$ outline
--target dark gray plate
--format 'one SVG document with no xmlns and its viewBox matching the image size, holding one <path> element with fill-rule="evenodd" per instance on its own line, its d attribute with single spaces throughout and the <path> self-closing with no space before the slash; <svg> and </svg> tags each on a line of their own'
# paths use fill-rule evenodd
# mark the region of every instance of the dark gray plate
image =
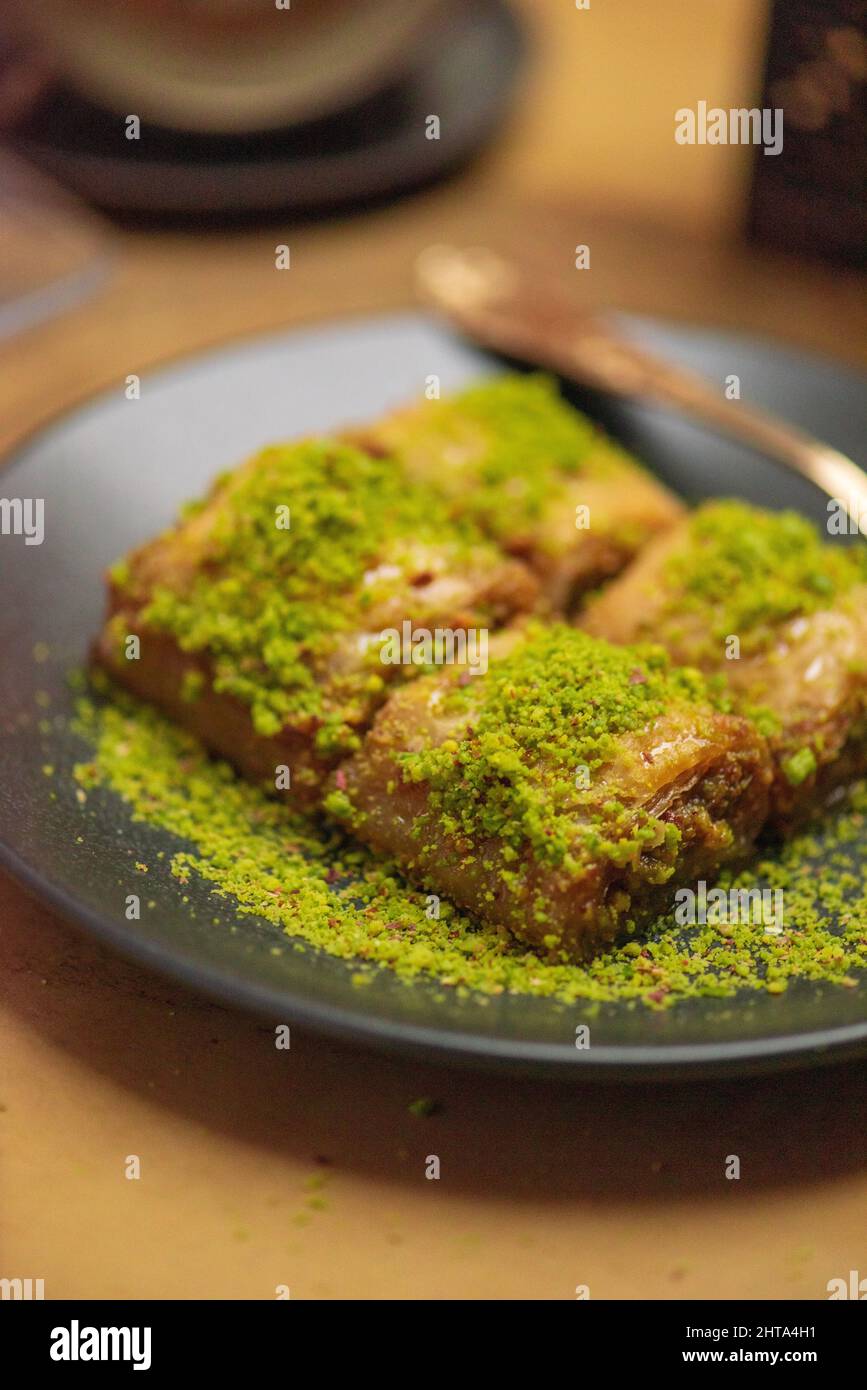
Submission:
<svg viewBox="0 0 867 1390">
<path fill-rule="evenodd" d="M 42 546 L 25 546 L 22 537 L 0 536 L 0 859 L 25 883 L 88 931 L 137 959 L 223 999 L 279 1020 L 434 1058 L 585 1077 L 635 1078 L 751 1070 L 835 1058 L 867 1050 L 867 992 L 796 983 L 782 996 L 690 1001 L 663 1013 L 611 1004 L 594 1016 L 590 1050 L 576 1051 L 574 1039 L 582 1008 L 518 997 L 436 999 L 433 985 L 405 986 L 383 971 L 364 991 L 351 986 L 351 966 L 311 950 L 271 955 L 276 929 L 242 916 L 191 883 L 186 907 L 168 870 L 151 869 L 147 890 L 158 906 L 138 923 L 123 918 L 124 867 L 136 858 L 154 865 L 156 850 L 179 847 L 167 834 L 132 822 L 125 806 L 108 791 L 94 796 L 83 819 L 65 770 L 87 752 L 63 727 L 49 739 L 55 777 L 41 774 L 46 752 L 32 719 L 37 689 L 51 694 L 50 716 L 70 710 L 64 672 L 81 661 L 103 613 L 102 567 L 171 520 L 182 500 L 202 492 L 212 475 L 269 441 L 367 418 L 420 392 L 427 374 L 438 373 L 446 390 L 497 366 L 416 315 L 401 315 L 261 338 L 169 366 L 143 379 L 140 401 L 126 400 L 122 384 L 43 430 L 19 450 L 3 475 L 0 496 L 45 499 L 46 535 Z M 772 407 L 857 458 L 867 434 L 867 393 L 863 379 L 832 364 L 736 337 L 630 320 L 634 334 L 721 382 L 730 372 L 740 375 L 744 395 Z M 674 418 L 609 402 L 583 400 L 688 498 L 731 493 L 773 506 L 794 505 L 821 522 L 823 498 L 782 469 Z M 52 658 L 39 666 L 31 657 L 35 642 L 47 642 Z"/>
</svg>

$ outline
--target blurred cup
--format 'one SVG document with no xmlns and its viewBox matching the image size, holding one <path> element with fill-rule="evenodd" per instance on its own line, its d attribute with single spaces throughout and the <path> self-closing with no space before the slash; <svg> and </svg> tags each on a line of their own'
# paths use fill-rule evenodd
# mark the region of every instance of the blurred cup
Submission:
<svg viewBox="0 0 867 1390">
<path fill-rule="evenodd" d="M 340 112 L 400 77 L 420 36 L 445 0 L 40 0 L 36 3 L 0 0 L 0 43 L 25 44 L 35 63 L 103 109 L 180 130 L 214 134 L 239 134 L 280 128 Z"/>
</svg>

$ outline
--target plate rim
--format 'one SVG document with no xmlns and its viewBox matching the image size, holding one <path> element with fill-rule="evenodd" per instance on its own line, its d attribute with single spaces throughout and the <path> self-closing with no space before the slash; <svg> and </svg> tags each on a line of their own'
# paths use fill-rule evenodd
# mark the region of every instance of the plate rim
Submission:
<svg viewBox="0 0 867 1390">
<path fill-rule="evenodd" d="M 344 1041 L 359 1041 L 380 1051 L 413 1056 L 443 1065 L 458 1063 L 471 1068 L 552 1075 L 575 1080 L 577 1074 L 616 1081 L 674 1080 L 753 1073 L 803 1065 L 807 1053 L 811 1062 L 835 1063 L 861 1054 L 860 1044 L 867 1043 L 867 1021 L 809 1033 L 784 1034 L 769 1039 L 693 1044 L 596 1045 L 593 1049 L 578 1049 L 570 1045 L 497 1038 L 483 1033 L 452 1032 L 365 1015 L 237 977 L 216 966 L 195 964 L 125 930 L 78 900 L 60 885 L 37 871 L 16 851 L 0 838 L 0 866 L 39 901 L 49 903 L 65 920 L 125 957 L 218 1002 L 229 1003 L 267 1018 L 285 1017 L 289 1004 L 292 1024 Z"/>
</svg>

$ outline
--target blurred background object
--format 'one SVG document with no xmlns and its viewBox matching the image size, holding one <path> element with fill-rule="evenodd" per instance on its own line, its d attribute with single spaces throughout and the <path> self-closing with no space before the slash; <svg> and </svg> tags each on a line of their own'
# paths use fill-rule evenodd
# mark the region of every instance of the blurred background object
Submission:
<svg viewBox="0 0 867 1390">
<path fill-rule="evenodd" d="M 113 216 L 102 224 L 56 190 L 43 234 L 46 248 L 84 230 L 103 244 L 110 224 L 116 274 L 86 315 L 67 315 L 44 333 L 20 337 L 0 379 L 0 447 L 26 421 L 105 383 L 120 359 L 141 365 L 238 334 L 331 314 L 387 311 L 412 300 L 412 266 L 419 251 L 438 240 L 485 244 L 507 254 L 534 253 L 565 280 L 575 276 L 575 246 L 586 242 L 593 256 L 577 287 L 592 301 L 635 312 L 777 335 L 801 346 L 867 362 L 867 297 L 854 270 L 821 261 L 834 238 L 815 238 L 810 261 L 748 235 L 755 177 L 786 157 L 766 158 L 753 145 L 681 145 L 675 139 L 675 111 L 702 102 L 724 108 L 749 107 L 761 98 L 772 13 L 770 0 L 735 0 L 698 6 L 690 0 L 623 0 L 579 9 L 573 0 L 405 0 L 414 23 L 388 58 L 370 35 L 364 77 L 306 109 L 269 107 L 276 127 L 252 129 L 254 76 L 240 51 L 261 24 L 305 47 L 344 42 L 315 29 L 344 30 L 343 7 L 324 0 L 266 0 L 143 0 L 120 6 L 99 0 L 31 6 L 0 0 L 0 146 Z M 203 128 L 205 80 L 198 81 L 198 122 L 171 102 L 129 140 L 127 91 L 140 97 L 138 64 L 122 46 L 134 20 L 179 47 L 178 35 L 203 31 L 225 48 L 228 34 L 247 80 L 224 90 L 221 131 Z M 17 252 L 5 255 L 5 294 L 51 281 L 50 260 L 18 213 Z M 113 105 L 92 72 L 123 52 Z M 85 24 L 99 53 L 69 58 L 68 31 Z M 275 278 L 274 246 L 292 241 L 292 274 Z M 863 158 L 865 130 L 852 124 L 851 166 Z M 848 26 L 862 33 L 865 0 L 847 0 L 861 9 Z M 182 53 L 168 62 L 177 96 Z M 847 63 L 859 49 L 849 33 L 842 41 Z M 47 400 L 43 374 L 54 363 L 52 401 Z"/>
<path fill-rule="evenodd" d="M 785 142 L 779 158 L 756 158 L 750 226 L 755 238 L 801 253 L 838 258 L 863 265 L 867 256 L 867 3 L 863 0 L 777 0 L 773 3 L 762 105 L 784 109 Z"/>
<path fill-rule="evenodd" d="M 110 264 L 110 235 L 100 220 L 78 201 L 32 167 L 0 149 L 0 340 L 76 306 L 104 284 Z"/>
<path fill-rule="evenodd" d="M 0 275 L 20 327 L 101 272 L 111 253 L 113 274 L 75 310 L 0 342 L 0 453 L 47 418 L 102 388 L 121 393 L 127 373 L 146 373 L 172 356 L 325 318 L 406 310 L 417 254 L 438 241 L 528 250 L 591 303 L 731 331 L 735 368 L 747 333 L 867 366 L 867 294 L 857 269 L 821 258 L 835 246 L 835 216 L 858 200 L 865 139 L 859 38 L 831 34 L 832 68 L 857 69 L 834 99 L 822 18 L 864 35 L 864 2 L 782 0 L 670 0 L 463 0 L 392 5 L 398 43 L 380 42 L 367 0 L 264 1 L 256 10 L 221 0 L 0 0 L 0 142 L 112 211 L 174 210 L 180 225 L 156 227 L 128 215 L 105 225 L 22 166 L 0 170 Z M 50 1296 L 262 1296 L 262 1268 L 290 1269 L 293 1297 L 390 1296 L 570 1297 L 590 1270 L 594 1297 L 824 1297 L 828 1275 L 849 1269 L 867 1198 L 862 1156 L 867 1084 L 844 1084 L 829 1144 L 828 1079 L 820 1074 L 730 1090 L 648 1094 L 625 1107 L 583 1093 L 565 1110 L 562 1095 L 504 1085 L 499 1100 L 463 1074 L 447 1084 L 413 1066 L 303 1044 L 295 1050 L 290 1091 L 283 1065 L 262 1068 L 263 1037 L 242 1017 L 165 988 L 62 930 L 48 910 L 0 875 L 1 1046 L 6 1067 L 4 1157 L 18 1201 L 0 1232 L 7 1268 L 45 1273 Z M 784 154 L 770 159 L 751 146 L 678 145 L 674 112 L 685 106 L 752 107 L 769 91 L 787 110 Z M 409 1168 L 432 1144 L 407 1106 L 425 1094 L 443 1098 L 448 1180 L 434 1203 Z M 777 249 L 796 214 L 763 183 L 770 176 L 826 210 L 803 254 Z M 334 1156 L 334 1212 L 296 1226 L 312 1167 Z M 145 1134 L 157 1182 L 114 1182 L 133 1134 Z M 716 1158 L 741 1144 L 760 1186 L 721 1182 Z M 516 1103 L 529 1118 L 527 1154 L 511 1145 Z M 187 446 L 183 431 L 166 426 L 164 468 Z M 247 211 L 251 224 L 204 230 L 205 211 L 212 220 Z M 298 52 L 255 38 L 266 7 L 269 32 L 299 45 Z M 147 63 L 128 42 L 135 25 L 152 31 Z M 349 203 L 364 208 L 363 216 L 295 217 Z M 795 1108 L 799 1140 L 781 1156 L 780 1135 Z M 345 27 L 361 12 L 372 27 L 348 46 Z M 384 204 L 373 196 L 425 186 L 424 193 Z M 291 244 L 291 270 L 275 268 L 275 246 Z M 128 115 L 142 117 L 142 139 L 126 140 Z M 439 117 L 440 139 L 426 139 L 428 117 Z M 579 243 L 591 253 L 587 270 L 575 267 Z M 211 422 L 191 417 L 188 432 L 208 431 Z M 839 190 L 821 199 L 820 178 Z"/>
<path fill-rule="evenodd" d="M 331 114 L 370 94 L 399 71 L 424 25 L 443 7 L 444 0 L 175 0 L 74 0 L 40 0 L 40 4 L 9 9 L 10 32 L 30 39 L 47 66 L 66 78 L 71 88 L 117 116 L 135 111 L 143 122 L 210 133 L 249 132 L 271 129 Z"/>
<path fill-rule="evenodd" d="M 6 121 L 8 136 L 18 151 L 102 207 L 117 212 L 163 216 L 248 216 L 285 209 L 307 213 L 388 195 L 424 184 L 456 168 L 481 146 L 500 123 L 520 64 L 521 32 L 503 0 L 131 0 L 121 7 L 111 0 L 48 0 L 36 7 L 0 6 L 6 42 L 5 82 L 28 93 L 16 117 Z"/>
<path fill-rule="evenodd" d="M 359 207 L 427 185 L 461 167 L 502 129 L 511 102 L 520 94 L 519 118 L 508 127 L 513 169 L 521 168 L 522 192 L 569 194 L 589 209 L 696 230 L 717 241 L 742 236 L 810 255 L 863 263 L 867 233 L 867 0 L 727 0 L 726 6 L 695 6 L 688 0 L 617 0 L 616 4 L 566 0 L 125 0 L 43 0 L 36 6 L 0 0 L 0 130 L 15 151 L 110 213 L 203 222 Z M 762 106 L 784 110 L 784 148 L 773 158 L 751 145 L 683 147 L 673 139 L 674 111 L 701 103 L 725 109 Z M 529 46 L 534 58 L 520 92 L 515 87 Z"/>
</svg>

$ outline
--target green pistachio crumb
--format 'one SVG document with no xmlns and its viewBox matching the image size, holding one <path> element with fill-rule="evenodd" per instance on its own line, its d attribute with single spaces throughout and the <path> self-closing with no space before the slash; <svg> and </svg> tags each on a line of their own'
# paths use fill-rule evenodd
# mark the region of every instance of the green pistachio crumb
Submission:
<svg viewBox="0 0 867 1390">
<path fill-rule="evenodd" d="M 424 980 L 483 1008 L 487 998 L 505 994 L 530 995 L 581 1007 L 584 1017 L 600 1006 L 642 1004 L 659 1011 L 696 997 L 728 999 L 741 992 L 778 994 L 788 984 L 812 980 L 851 989 L 867 967 L 867 866 L 861 848 L 867 835 L 867 792 L 859 787 L 820 829 L 767 849 L 748 872 L 724 874 L 719 882 L 724 889 L 781 888 L 785 903 L 784 932 L 769 935 L 761 923 L 741 922 L 677 928 L 670 918 L 581 966 L 529 949 L 495 928 L 480 924 L 442 901 L 439 920 L 427 917 L 424 897 L 410 889 L 394 864 L 379 860 L 317 821 L 303 819 L 237 776 L 228 765 L 208 756 L 196 740 L 152 709 L 115 690 L 103 678 L 100 697 L 80 696 L 76 729 L 92 751 L 75 771 L 76 780 L 99 797 L 122 800 L 132 817 L 171 836 L 170 872 L 178 884 L 197 883 L 232 904 L 235 914 L 247 914 L 285 934 L 294 947 L 313 947 L 350 963 L 352 983 L 368 987 L 381 969 L 408 983 Z"/>
<path fill-rule="evenodd" d="M 696 510 L 687 529 L 687 543 L 668 559 L 666 575 L 670 585 L 669 605 L 654 620 L 661 632 L 682 622 L 685 614 L 696 614 L 706 619 L 708 652 L 717 661 L 721 645 L 731 635 L 738 635 L 743 656 L 768 648 L 782 623 L 828 606 L 855 584 L 867 581 L 867 547 L 828 545 L 809 521 L 793 511 L 771 512 L 731 498 L 708 502 Z"/>
<path fill-rule="evenodd" d="M 808 746 L 804 746 L 782 763 L 782 770 L 789 784 L 794 787 L 801 785 L 817 768 L 817 761 L 812 748 Z"/>
<path fill-rule="evenodd" d="M 139 621 L 147 627 L 171 634 L 184 652 L 200 654 L 208 662 L 213 690 L 248 704 L 255 732 L 273 737 L 290 721 L 316 729 L 319 752 L 352 751 L 352 725 L 384 688 L 376 643 L 367 658 L 347 664 L 341 646 L 358 640 L 361 612 L 412 595 L 423 623 L 424 588 L 411 588 L 415 572 L 433 553 L 448 572 L 502 564 L 499 555 L 468 518 L 454 520 L 436 490 L 420 484 L 408 489 L 400 464 L 331 440 L 308 441 L 264 449 L 250 465 L 216 482 L 203 530 L 175 528 L 162 538 L 173 558 L 170 575 L 139 594 L 136 568 L 123 561 L 112 570 L 113 583 L 139 607 Z M 203 678 L 194 672 L 184 681 L 183 698 L 194 699 L 201 693 Z M 275 508 L 291 503 L 292 529 L 274 526 Z M 482 609 L 474 616 L 483 627 L 491 616 Z"/>
<path fill-rule="evenodd" d="M 408 1107 L 409 1113 L 418 1118 L 428 1118 L 433 1116 L 440 1112 L 441 1108 L 440 1103 L 429 1097 L 424 1097 L 414 1100 Z"/>
<path fill-rule="evenodd" d="M 579 478 L 612 478 L 639 469 L 640 465 L 594 423 L 561 398 L 556 381 L 541 374 L 508 374 L 480 382 L 442 400 L 431 400 L 385 421 L 376 431 L 394 455 L 424 464 L 423 472 L 433 471 L 442 490 L 489 535 L 499 540 L 511 538 L 541 520 L 550 508 L 563 504 L 569 484 Z M 632 536 L 633 546 L 643 537 Z"/>
</svg>

